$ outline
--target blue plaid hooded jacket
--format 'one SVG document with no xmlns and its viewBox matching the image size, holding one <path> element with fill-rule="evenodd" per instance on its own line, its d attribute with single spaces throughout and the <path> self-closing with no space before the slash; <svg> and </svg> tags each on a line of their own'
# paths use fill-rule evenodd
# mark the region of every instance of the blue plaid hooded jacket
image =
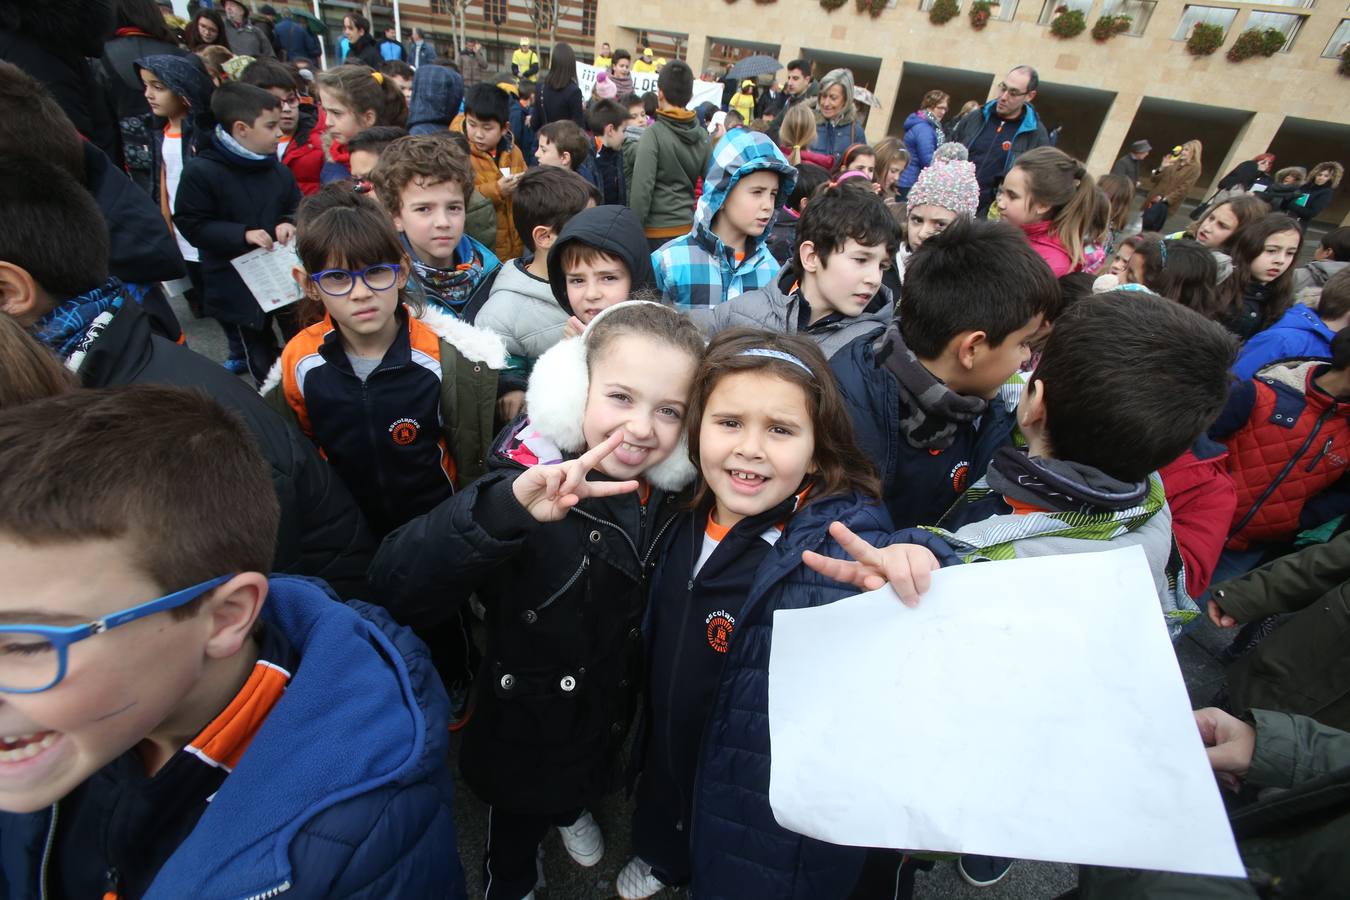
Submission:
<svg viewBox="0 0 1350 900">
<path fill-rule="evenodd" d="M 712 231 L 713 220 L 737 182 L 750 173 L 765 170 L 777 172 L 781 177 L 776 216 L 796 184 L 796 170 L 786 159 L 773 141 L 765 135 L 741 127 L 729 132 L 714 148 L 703 183 L 703 192 L 697 204 L 694 224 L 690 233 L 667 243 L 651 254 L 657 285 L 665 302 L 681 308 L 695 308 L 715 306 L 746 291 L 763 287 L 771 282 L 780 266 L 765 243 L 772 226 L 772 220 L 762 234 L 753 236 L 748 240 L 744 259 L 737 263 L 735 251 L 723 243 Z"/>
</svg>

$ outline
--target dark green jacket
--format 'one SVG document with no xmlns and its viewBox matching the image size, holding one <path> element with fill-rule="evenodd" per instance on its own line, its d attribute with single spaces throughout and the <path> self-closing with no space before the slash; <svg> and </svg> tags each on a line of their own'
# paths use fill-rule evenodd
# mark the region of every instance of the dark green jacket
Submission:
<svg viewBox="0 0 1350 900">
<path fill-rule="evenodd" d="M 490 200 L 475 190 L 470 197 L 466 212 L 465 233 L 490 249 L 496 245 L 497 229 L 497 217 L 495 208 Z"/>
<path fill-rule="evenodd" d="M 1260 799 L 1231 813 L 1230 819 L 1249 878 L 1245 880 L 1090 867 L 1082 868 L 1078 897 L 1082 900 L 1221 900 L 1228 898 L 1286 898 L 1290 900 L 1338 900 L 1350 894 L 1350 734 L 1322 725 L 1307 717 L 1256 709 L 1251 712 L 1256 729 L 1255 754 L 1245 782 L 1266 789 Z M 1183 832 L 1159 839 L 1185 840 Z"/>
<path fill-rule="evenodd" d="M 707 169 L 711 151 L 709 135 L 693 116 L 686 118 L 659 111 L 653 124 L 646 129 L 636 147 L 632 177 L 629 183 L 629 205 L 641 220 L 645 229 L 691 228 L 694 220 L 695 186 Z"/>
<path fill-rule="evenodd" d="M 1315 545 L 1215 587 L 1213 596 L 1225 612 L 1244 624 L 1272 614 L 1297 613 L 1230 667 L 1227 677 L 1234 712 L 1255 707 L 1311 716 L 1324 724 L 1350 731 L 1350 531 L 1324 544 Z"/>
</svg>

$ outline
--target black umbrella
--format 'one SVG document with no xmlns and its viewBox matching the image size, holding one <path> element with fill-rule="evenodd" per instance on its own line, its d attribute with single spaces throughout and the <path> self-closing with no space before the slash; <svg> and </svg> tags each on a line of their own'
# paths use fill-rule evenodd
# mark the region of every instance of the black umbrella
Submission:
<svg viewBox="0 0 1350 900">
<path fill-rule="evenodd" d="M 762 75 L 772 75 L 777 73 L 782 66 L 777 59 L 766 55 L 752 55 L 737 62 L 730 70 L 727 77 L 736 79 L 755 78 Z"/>
</svg>

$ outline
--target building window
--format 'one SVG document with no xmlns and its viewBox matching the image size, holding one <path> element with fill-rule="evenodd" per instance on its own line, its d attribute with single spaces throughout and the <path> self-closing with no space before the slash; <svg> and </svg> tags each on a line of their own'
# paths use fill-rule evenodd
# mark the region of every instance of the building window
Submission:
<svg viewBox="0 0 1350 900">
<path fill-rule="evenodd" d="M 485 22 L 499 25 L 507 21 L 509 14 L 507 0 L 484 0 L 484 4 L 483 9 Z M 450 0 L 439 0 L 443 3 L 448 3 Z"/>
<path fill-rule="evenodd" d="M 1108 4 L 1105 9 L 1106 14 L 1113 15 L 1124 15 L 1129 16 L 1131 20 L 1129 29 L 1124 33 L 1133 36 L 1139 36 L 1143 34 L 1157 5 L 1155 0 L 1117 0 L 1113 4 L 1108 0 Z"/>
<path fill-rule="evenodd" d="M 1071 11 L 1080 11 L 1086 16 L 1089 12 L 1093 4 L 1093 0 L 1046 0 L 1039 21 L 1040 25 L 1049 25 L 1056 15 L 1059 8 L 1064 7 Z"/>
<path fill-rule="evenodd" d="M 1294 14 L 1252 11 L 1249 15 L 1246 25 L 1246 29 L 1275 29 L 1285 35 L 1286 40 L 1280 52 L 1289 52 L 1295 37 L 1303 22 L 1303 16 Z"/>
<path fill-rule="evenodd" d="M 1012 21 L 1016 13 L 1018 6 L 1018 0 L 1002 0 L 1002 2 L 994 2 L 991 17 L 993 20 L 1004 21 Z"/>
<path fill-rule="evenodd" d="M 431 14 L 450 15 L 449 0 L 431 0 L 430 5 Z"/>
<path fill-rule="evenodd" d="M 1176 31 L 1173 36 L 1173 40 L 1187 41 L 1196 24 L 1217 25 L 1223 29 L 1226 37 L 1228 32 L 1237 16 L 1238 10 L 1234 9 L 1199 6 L 1187 6 Z"/>
<path fill-rule="evenodd" d="M 1315 4 L 1315 0 L 1259 0 L 1260 5 L 1271 6 L 1279 6 L 1299 8 L 1313 8 Z"/>
<path fill-rule="evenodd" d="M 1339 58 L 1343 49 L 1350 41 L 1350 19 L 1344 19 L 1340 23 L 1323 52 L 1322 56 L 1326 58 Z"/>
<path fill-rule="evenodd" d="M 581 26 L 582 36 L 591 37 L 595 35 L 597 11 L 597 5 L 596 0 L 583 0 L 581 15 Z"/>
</svg>

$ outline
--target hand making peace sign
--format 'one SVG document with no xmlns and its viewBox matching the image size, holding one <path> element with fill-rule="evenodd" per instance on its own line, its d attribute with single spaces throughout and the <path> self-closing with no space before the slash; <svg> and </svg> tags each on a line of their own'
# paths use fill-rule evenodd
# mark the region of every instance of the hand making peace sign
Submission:
<svg viewBox="0 0 1350 900">
<path fill-rule="evenodd" d="M 839 522 L 833 522 L 828 531 L 845 552 L 856 561 L 841 560 L 810 551 L 803 551 L 803 563 L 820 574 L 867 591 L 876 590 L 889 582 L 906 607 L 917 607 L 920 595 L 928 591 L 931 585 L 931 573 L 941 567 L 938 560 L 928 548 L 914 544 L 896 544 L 880 549 L 873 546 Z"/>
<path fill-rule="evenodd" d="M 575 459 L 555 464 L 533 466 L 520 475 L 513 484 L 513 493 L 519 503 L 539 522 L 550 522 L 562 520 L 570 508 L 585 498 L 610 496 L 637 491 L 639 482 L 632 480 L 620 482 L 588 481 L 585 476 L 623 442 L 623 429 L 618 429 L 603 442 Z"/>
</svg>

